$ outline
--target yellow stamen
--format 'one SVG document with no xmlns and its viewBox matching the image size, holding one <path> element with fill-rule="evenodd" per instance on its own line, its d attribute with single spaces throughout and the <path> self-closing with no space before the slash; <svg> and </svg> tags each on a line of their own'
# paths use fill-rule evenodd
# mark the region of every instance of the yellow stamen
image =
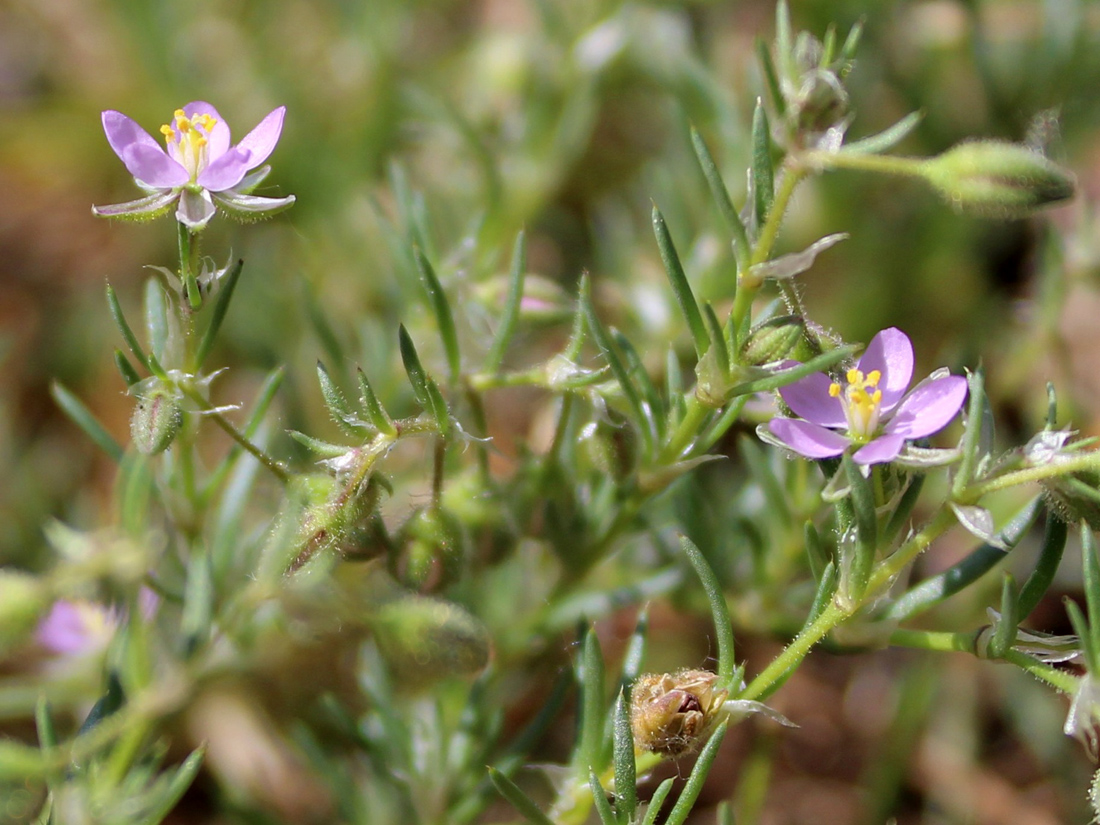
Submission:
<svg viewBox="0 0 1100 825">
<path fill-rule="evenodd" d="M 839 383 L 834 382 L 830 384 L 829 391 L 829 395 L 835 398 L 840 396 L 841 392 L 841 387 Z"/>
</svg>

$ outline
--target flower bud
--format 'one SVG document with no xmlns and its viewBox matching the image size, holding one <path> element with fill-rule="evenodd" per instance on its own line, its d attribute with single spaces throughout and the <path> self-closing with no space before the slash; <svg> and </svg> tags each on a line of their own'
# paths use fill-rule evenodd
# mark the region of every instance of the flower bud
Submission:
<svg viewBox="0 0 1100 825">
<path fill-rule="evenodd" d="M 1023 145 L 999 141 L 986 140 L 963 143 L 926 162 L 922 171 L 927 181 L 946 197 L 957 211 L 984 216 L 1009 218 L 1026 216 L 1036 209 L 1068 199 L 1074 194 L 1075 184 L 1072 175 L 1039 153 Z"/>
<path fill-rule="evenodd" d="M 670 674 L 643 674 L 635 681 L 631 693 L 631 724 L 636 750 L 676 756 L 695 750 L 714 726 L 727 693 L 715 689 L 716 674 L 705 670 L 689 669 Z"/>
<path fill-rule="evenodd" d="M 751 330 L 744 343 L 742 350 L 741 363 L 758 366 L 788 359 L 803 361 L 813 357 L 805 337 L 806 330 L 805 321 L 799 316 L 789 315 L 768 319 Z"/>
<path fill-rule="evenodd" d="M 178 398 L 163 387 L 159 387 L 139 398 L 131 419 L 131 435 L 134 445 L 139 452 L 149 455 L 160 453 L 167 449 L 180 431 L 183 421 L 183 412 Z"/>
<path fill-rule="evenodd" d="M 488 631 L 477 618 L 458 605 L 429 597 L 409 595 L 400 597 L 381 606 L 374 617 L 373 626 L 379 650 L 394 672 L 395 679 L 415 686 L 423 686 L 445 677 L 474 675 L 488 664 L 491 646 Z"/>
<path fill-rule="evenodd" d="M 421 592 L 436 591 L 455 581 L 459 577 L 465 556 L 465 544 L 461 525 L 453 514 L 439 507 L 430 507 L 414 514 L 404 525 L 400 554 L 395 560 L 395 575 L 405 586 Z"/>
</svg>

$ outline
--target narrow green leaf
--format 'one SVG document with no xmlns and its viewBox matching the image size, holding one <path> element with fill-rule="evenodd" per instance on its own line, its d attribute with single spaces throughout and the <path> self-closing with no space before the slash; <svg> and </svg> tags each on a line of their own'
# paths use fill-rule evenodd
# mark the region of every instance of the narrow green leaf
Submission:
<svg viewBox="0 0 1100 825">
<path fill-rule="evenodd" d="M 706 302 L 703 307 L 703 316 L 707 330 L 711 351 L 723 376 L 729 376 L 731 358 L 725 331 L 714 310 L 710 303 Z"/>
<path fill-rule="evenodd" d="M 1045 533 L 1039 557 L 1035 567 L 1021 589 L 1017 608 L 1020 619 L 1026 618 L 1038 604 L 1053 582 L 1062 558 L 1068 534 L 1068 525 L 1053 513 L 1048 511 Z"/>
<path fill-rule="evenodd" d="M 726 732 L 729 722 L 728 718 L 721 722 L 701 751 L 699 756 L 680 795 L 665 821 L 664 825 L 683 825 L 691 811 L 702 789 Z"/>
<path fill-rule="evenodd" d="M 635 749 L 631 723 L 629 703 L 624 692 L 620 690 L 614 709 L 613 732 L 613 743 L 616 808 L 619 818 L 628 823 L 634 822 L 638 801 L 637 797 Z"/>
<path fill-rule="evenodd" d="M 959 499 L 972 479 L 981 457 L 985 417 L 983 413 L 986 403 L 984 388 L 984 377 L 981 369 L 976 369 L 968 375 L 969 398 L 964 433 L 960 445 L 962 455 L 952 485 L 952 499 Z"/>
<path fill-rule="evenodd" d="M 461 361 L 456 329 L 450 304 L 441 284 L 430 262 L 420 248 L 415 247 L 413 253 L 417 268 L 429 299 L 429 303 L 435 316 L 448 365 L 451 382 L 457 382 L 461 372 Z"/>
<path fill-rule="evenodd" d="M 403 324 L 399 328 L 399 346 L 403 364 L 416 400 L 425 411 L 432 411 L 432 401 L 428 389 L 428 379 L 411 338 Z"/>
<path fill-rule="evenodd" d="M 983 544 L 963 559 L 948 569 L 921 582 L 894 601 L 886 611 L 884 618 L 893 621 L 903 621 L 928 609 L 970 585 L 1006 557 L 1007 551 L 991 544 Z M 1002 529 L 1000 537 L 1009 550 L 1016 545 L 1033 525 L 1042 507 L 1042 500 L 1037 496 Z"/>
<path fill-rule="evenodd" d="M 581 692 L 581 723 L 579 740 L 574 765 L 578 770 L 602 768 L 599 758 L 604 727 L 604 667 L 602 653 L 597 635 L 591 627 L 585 634 L 579 676 Z"/>
<path fill-rule="evenodd" d="M 353 436 L 361 436 L 366 434 L 366 428 L 360 424 L 356 423 L 357 419 L 350 407 L 343 394 L 332 380 L 324 364 L 318 359 L 317 364 L 317 374 L 322 395 L 331 419 L 337 424 L 338 428 L 346 434 Z"/>
<path fill-rule="evenodd" d="M 677 253 L 664 219 L 658 208 L 654 205 L 652 211 L 652 221 L 659 250 L 669 281 L 678 304 L 691 332 L 697 356 L 701 358 L 709 346 L 709 339 L 701 313 Z"/>
<path fill-rule="evenodd" d="M 243 269 L 243 259 L 238 259 L 235 263 L 223 277 L 208 325 L 203 334 L 195 353 L 194 361 L 196 369 L 201 367 L 210 351 L 226 315 L 231 300 Z"/>
<path fill-rule="evenodd" d="M 822 42 L 822 52 L 820 64 L 824 66 L 829 66 L 833 61 L 836 52 L 837 36 L 835 23 L 830 23 L 827 28 L 825 36 Z"/>
<path fill-rule="evenodd" d="M 909 483 L 883 531 L 882 541 L 887 544 L 892 541 L 906 525 L 919 497 L 926 477 L 922 475 L 915 475 L 910 478 Z"/>
<path fill-rule="evenodd" d="M 151 277 L 145 282 L 144 295 L 145 317 L 147 338 L 152 353 L 159 361 L 163 361 L 168 339 L 169 329 L 167 307 L 164 290 L 157 278 Z"/>
<path fill-rule="evenodd" d="M 1002 591 L 1000 607 L 1000 618 L 996 625 L 994 633 L 989 644 L 989 654 L 996 659 L 1002 658 L 1010 650 L 1016 639 L 1020 615 L 1018 611 L 1019 595 L 1014 578 L 1010 572 L 1004 572 L 1002 579 Z"/>
<path fill-rule="evenodd" d="M 1100 665 L 1100 559 L 1098 559 L 1095 537 L 1087 523 L 1081 522 L 1081 532 L 1083 587 L 1085 592 L 1089 623 L 1089 636 L 1081 637 L 1083 642 L 1087 641 L 1088 646 L 1091 650 L 1093 662 Z"/>
<path fill-rule="evenodd" d="M 40 751 L 36 748 L 6 738 L 0 740 L 0 780 L 7 782 L 25 783 L 28 779 L 42 776 L 49 771 L 50 766 Z"/>
<path fill-rule="evenodd" d="M 513 251 L 508 290 L 498 327 L 486 358 L 486 372 L 495 373 L 500 370 L 505 354 L 513 336 L 518 321 L 526 271 L 526 232 L 522 230 L 517 235 Z"/>
<path fill-rule="evenodd" d="M 887 151 L 903 140 L 919 125 L 923 118 L 923 112 L 915 111 L 906 116 L 888 128 L 876 134 L 845 145 L 840 151 L 849 154 L 879 154 Z"/>
<path fill-rule="evenodd" d="M 645 401 L 641 408 L 647 426 L 655 441 L 663 437 L 664 432 L 666 406 L 650 377 L 640 356 L 630 342 L 620 331 L 613 329 L 611 333 L 612 339 L 624 358 L 632 380 L 640 391 Z"/>
<path fill-rule="evenodd" d="M 751 257 L 751 250 L 746 230 L 733 204 L 728 191 L 715 162 L 704 140 L 696 128 L 692 126 L 690 131 L 692 144 L 698 162 L 706 180 L 713 199 L 733 237 L 733 247 L 738 261 L 741 266 L 747 267 Z"/>
<path fill-rule="evenodd" d="M 377 430 L 391 435 L 396 433 L 396 428 L 393 421 L 375 394 L 362 368 L 357 368 L 357 374 L 360 390 L 360 401 L 369 421 Z"/>
<path fill-rule="evenodd" d="M 212 566 L 210 554 L 203 548 L 193 554 L 188 561 L 183 610 L 179 628 L 183 634 L 184 654 L 187 658 L 208 638 L 211 626 L 215 598 Z"/>
<path fill-rule="evenodd" d="M 875 511 L 874 494 L 870 479 L 863 476 L 859 468 L 848 453 L 843 453 L 842 463 L 851 492 L 850 499 L 856 530 L 856 546 L 848 574 L 848 596 L 854 603 L 862 600 L 873 565 L 877 548 L 877 520 Z"/>
<path fill-rule="evenodd" d="M 758 37 L 755 41 L 755 47 L 757 56 L 763 75 L 770 102 L 775 113 L 781 118 L 786 115 L 786 102 L 783 95 L 775 64 L 768 45 L 763 39 Z"/>
<path fill-rule="evenodd" d="M 831 602 L 837 586 L 837 572 L 834 562 L 830 560 L 825 564 L 818 582 L 813 601 L 804 623 L 803 629 L 809 626 L 820 617 L 826 606 Z"/>
<path fill-rule="evenodd" d="M 812 575 L 816 581 L 820 582 L 826 566 L 830 560 L 819 533 L 812 521 L 808 519 L 804 525 L 804 541 L 808 562 Z"/>
<path fill-rule="evenodd" d="M 611 371 L 620 386 L 638 429 L 648 436 L 648 428 L 644 426 L 646 416 L 637 390 L 630 378 L 629 374 L 613 344 L 611 337 L 598 318 L 591 300 L 590 284 L 586 275 L 582 279 L 580 289 L 580 304 L 586 324 L 606 360 Z"/>
<path fill-rule="evenodd" d="M 449 410 L 445 400 L 438 386 L 433 379 L 428 378 L 427 383 L 427 391 L 429 399 L 429 406 L 428 411 L 434 416 L 439 432 L 443 435 L 447 435 L 450 430 L 450 419 Z"/>
<path fill-rule="evenodd" d="M 756 220 L 757 227 L 763 225 L 770 211 L 774 198 L 774 168 L 772 156 L 772 149 L 769 123 L 762 102 L 758 100 L 753 116 L 752 127 L 752 170 Z"/>
<path fill-rule="evenodd" d="M 164 378 L 164 371 L 155 360 L 148 357 L 141 346 L 125 318 L 116 294 L 108 283 L 106 290 L 108 304 L 111 315 L 124 340 L 136 359 L 146 370 L 159 377 Z"/>
<path fill-rule="evenodd" d="M 718 806 L 716 812 L 716 825 L 736 825 L 732 807 L 730 803 L 724 800 Z"/>
<path fill-rule="evenodd" d="M 114 359 L 116 367 L 127 386 L 132 387 L 142 379 L 129 360 L 122 351 L 116 348 L 114 352 Z"/>
<path fill-rule="evenodd" d="M 657 818 L 664 803 L 672 789 L 675 781 L 677 777 L 669 777 L 661 782 L 653 794 L 648 804 L 646 812 L 641 825 L 655 825 Z"/>
<path fill-rule="evenodd" d="M 594 807 L 600 819 L 602 825 L 620 825 L 618 821 L 597 774 L 594 770 L 589 770 L 589 784 L 593 797 Z"/>
<path fill-rule="evenodd" d="M 639 613 L 634 630 L 627 644 L 623 659 L 620 686 L 629 693 L 630 687 L 641 672 L 642 663 L 644 658 L 649 619 L 648 620 L 649 609 L 646 605 Z"/>
<path fill-rule="evenodd" d="M 1097 654 L 1091 641 L 1093 633 L 1090 624 L 1077 604 L 1068 596 L 1063 598 L 1063 603 L 1074 634 L 1082 641 L 1082 651 L 1085 661 L 1085 665 L 1087 673 L 1096 673 L 1100 663 L 1100 658 Z"/>
<path fill-rule="evenodd" d="M 556 825 L 553 821 L 541 811 L 535 803 L 510 779 L 494 767 L 488 767 L 490 780 L 501 796 L 508 800 L 525 819 L 534 825 Z"/>
<path fill-rule="evenodd" d="M 862 36 L 863 28 L 863 23 L 861 19 L 853 25 L 841 49 L 840 55 L 842 60 L 847 61 L 851 61 L 854 57 Z"/>
<path fill-rule="evenodd" d="M 190 754 L 173 774 L 171 778 L 156 804 L 151 807 L 146 815 L 138 821 L 137 825 L 158 825 L 169 815 L 194 781 L 202 764 L 205 752 L 205 746 L 201 746 Z"/>
<path fill-rule="evenodd" d="M 847 345 L 829 351 L 795 367 L 778 371 L 766 377 L 752 380 L 734 386 L 728 393 L 728 399 L 778 389 L 816 372 L 826 371 L 834 365 L 851 356 L 858 348 L 853 345 Z"/>
<path fill-rule="evenodd" d="M 733 631 L 727 603 L 719 581 L 700 550 L 688 537 L 680 536 L 681 547 L 702 583 L 710 607 L 714 624 L 717 647 L 717 679 L 715 685 L 716 691 L 729 690 L 735 687 L 731 683 L 735 667 L 735 655 Z"/>
<path fill-rule="evenodd" d="M 57 746 L 58 739 L 49 702 L 44 694 L 40 695 L 35 707 L 35 720 L 39 745 L 41 750 L 48 750 Z"/>
<path fill-rule="evenodd" d="M 121 461 L 124 451 L 85 405 L 72 393 L 59 382 L 55 380 L 50 385 L 51 396 L 66 415 L 98 446 L 113 460 L 117 463 Z"/>
<path fill-rule="evenodd" d="M 777 58 L 787 78 L 793 81 L 795 79 L 796 69 L 794 63 L 792 29 L 789 8 L 787 0 L 778 0 L 776 8 L 776 46 Z"/>
<path fill-rule="evenodd" d="M 108 674 L 106 692 L 94 704 L 78 731 L 77 737 L 90 731 L 105 718 L 117 712 L 122 706 L 124 702 L 124 695 L 122 685 L 116 672 L 112 671 Z"/>
</svg>

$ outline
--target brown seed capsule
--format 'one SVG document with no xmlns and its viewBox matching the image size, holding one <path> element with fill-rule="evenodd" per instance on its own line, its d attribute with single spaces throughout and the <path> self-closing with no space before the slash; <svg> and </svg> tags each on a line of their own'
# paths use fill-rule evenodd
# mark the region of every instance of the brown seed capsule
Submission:
<svg viewBox="0 0 1100 825">
<path fill-rule="evenodd" d="M 728 692 L 715 690 L 716 673 L 697 669 L 685 669 L 672 674 L 645 674 L 638 677 L 632 689 L 631 710 L 632 728 L 636 749 L 674 756 L 690 752 L 700 745 L 720 716 L 718 712 L 726 698 Z"/>
</svg>

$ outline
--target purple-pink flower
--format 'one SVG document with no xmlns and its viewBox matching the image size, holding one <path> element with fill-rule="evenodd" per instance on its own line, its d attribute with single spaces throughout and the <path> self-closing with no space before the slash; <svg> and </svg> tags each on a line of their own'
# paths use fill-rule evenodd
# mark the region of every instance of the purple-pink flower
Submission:
<svg viewBox="0 0 1100 825">
<path fill-rule="evenodd" d="M 808 458 L 818 459 L 838 456 L 854 445 L 858 447 L 852 457 L 860 465 L 887 463 L 898 457 L 906 440 L 922 438 L 943 429 L 958 413 L 968 392 L 965 377 L 936 372 L 907 393 L 913 374 L 914 356 L 911 340 L 901 330 L 890 328 L 877 333 L 854 369 L 849 369 L 842 384 L 824 373 L 816 373 L 780 389 L 781 398 L 799 418 L 774 418 L 766 425 L 771 434 L 787 448 Z"/>
<path fill-rule="evenodd" d="M 93 207 L 93 213 L 103 217 L 145 220 L 164 214 L 176 203 L 176 218 L 193 232 L 202 229 L 215 214 L 216 205 L 235 217 L 250 220 L 268 216 L 293 204 L 295 197 L 275 198 L 256 197 L 249 194 L 269 173 L 270 167 L 261 165 L 275 148 L 282 130 L 285 107 L 276 108 L 236 145 L 231 145 L 229 127 L 214 107 L 207 102 L 195 101 L 175 111 L 172 121 L 159 129 L 165 140 L 165 148 L 133 120 L 120 112 L 109 110 L 102 112 L 103 127 L 110 145 L 140 187 L 149 193 L 146 197 L 122 204 Z"/>
</svg>

